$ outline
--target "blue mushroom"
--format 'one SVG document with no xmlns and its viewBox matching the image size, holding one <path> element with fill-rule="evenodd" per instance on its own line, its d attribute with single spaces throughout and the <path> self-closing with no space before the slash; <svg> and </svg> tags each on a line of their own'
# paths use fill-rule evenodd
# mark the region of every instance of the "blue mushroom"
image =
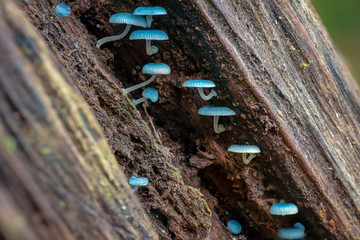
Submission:
<svg viewBox="0 0 360 240">
<path fill-rule="evenodd" d="M 57 5 L 55 9 L 55 12 L 58 16 L 63 17 L 67 17 L 69 16 L 71 12 L 71 8 L 66 4 L 65 3 L 61 3 Z"/>
<path fill-rule="evenodd" d="M 235 220 L 231 220 L 227 223 L 227 227 L 229 227 L 232 233 L 232 234 L 237 235 L 241 232 L 242 228 L 241 224 L 237 221 Z"/>
<path fill-rule="evenodd" d="M 110 23 L 123 24 L 127 24 L 125 30 L 119 35 L 111 36 L 103 38 L 97 41 L 96 47 L 99 48 L 104 44 L 108 42 L 113 41 L 119 40 L 126 36 L 129 31 L 131 27 L 131 25 L 143 27 L 145 28 L 146 26 L 146 20 L 141 16 L 135 16 L 131 13 L 118 13 L 111 16 L 109 21 Z"/>
<path fill-rule="evenodd" d="M 145 186 L 149 184 L 149 180 L 147 178 L 143 177 L 138 177 L 132 176 L 129 180 L 129 184 L 133 186 L 134 186 L 133 192 L 134 190 L 135 192 L 138 188 L 139 187 Z"/>
<path fill-rule="evenodd" d="M 213 125 L 214 130 L 216 133 L 220 133 L 225 131 L 225 129 L 224 125 L 220 124 L 218 124 L 219 117 L 222 116 L 232 116 L 237 114 L 232 110 L 226 107 L 220 107 L 208 106 L 204 106 L 198 110 L 198 114 L 200 115 L 209 116 L 213 116 L 214 120 Z"/>
<path fill-rule="evenodd" d="M 152 20 L 152 16 L 157 15 L 167 15 L 167 13 L 165 9 L 161 7 L 153 6 L 149 6 L 151 7 L 140 7 L 136 8 L 134 12 L 132 13 L 135 15 L 139 15 L 146 16 L 147 24 L 147 28 L 150 28 L 151 26 Z"/>
<path fill-rule="evenodd" d="M 203 88 L 210 88 L 215 87 L 215 85 L 212 81 L 200 79 L 196 79 L 198 80 L 189 80 L 184 82 L 182 86 L 185 87 L 190 87 L 197 88 L 198 91 L 202 99 L 208 101 L 206 100 L 210 100 L 212 97 L 217 96 L 217 92 L 215 90 L 211 90 L 210 94 L 206 95 L 204 93 Z"/>
<path fill-rule="evenodd" d="M 156 89 L 152 88 L 146 88 L 142 93 L 142 95 L 143 97 L 136 100 L 134 99 L 132 99 L 132 103 L 135 105 L 139 104 L 149 99 L 153 102 L 156 102 L 158 99 L 158 93 Z"/>
<path fill-rule="evenodd" d="M 151 41 L 154 40 L 167 40 L 169 39 L 167 34 L 163 31 L 159 30 L 137 30 L 133 32 L 132 32 L 129 38 L 131 40 L 146 40 L 146 51 L 147 55 L 152 55 L 158 52 L 158 47 L 154 46 L 151 45 Z"/>
<path fill-rule="evenodd" d="M 145 86 L 149 84 L 155 79 L 157 75 L 161 74 L 162 75 L 166 75 L 171 73 L 170 67 L 167 65 L 163 63 L 150 63 L 143 66 L 142 71 L 145 74 L 152 74 L 153 76 L 149 79 L 146 81 L 142 83 L 125 89 L 121 89 L 124 94 L 126 94 L 130 92 Z"/>
<path fill-rule="evenodd" d="M 228 148 L 227 151 L 237 153 L 242 153 L 243 162 L 246 164 L 249 164 L 251 160 L 255 157 L 256 157 L 256 153 L 260 153 L 261 152 L 259 148 L 257 147 L 258 146 L 245 144 L 246 145 L 233 145 Z M 250 154 L 249 155 L 249 156 L 246 155 Z"/>
<path fill-rule="evenodd" d="M 297 223 L 292 227 L 284 228 L 280 229 L 278 233 L 278 237 L 282 239 L 301 239 L 305 237 L 306 236 L 305 232 L 305 228 L 303 224 L 299 223 Z"/>
<path fill-rule="evenodd" d="M 145 186 L 149 184 L 149 180 L 147 178 L 143 177 L 138 177 L 132 176 L 129 180 L 129 184 L 133 186 Z"/>
<path fill-rule="evenodd" d="M 283 215 L 281 216 L 289 215 L 293 215 L 298 213 L 298 208 L 295 204 L 289 203 L 285 203 L 285 201 L 284 200 L 280 200 L 280 203 L 277 203 L 272 206 L 271 205 L 270 212 L 273 215 Z"/>
</svg>

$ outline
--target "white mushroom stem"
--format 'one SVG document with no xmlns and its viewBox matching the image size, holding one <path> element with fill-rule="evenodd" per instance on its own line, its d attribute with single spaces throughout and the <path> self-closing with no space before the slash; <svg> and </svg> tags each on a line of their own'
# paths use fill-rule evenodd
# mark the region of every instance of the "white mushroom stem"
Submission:
<svg viewBox="0 0 360 240">
<path fill-rule="evenodd" d="M 138 100 L 132 99 L 132 102 L 135 106 L 147 100 L 149 98 L 145 97 L 144 97 L 137 99 Z"/>
<path fill-rule="evenodd" d="M 245 153 L 242 153 L 243 162 L 246 164 L 249 164 L 250 163 L 252 159 L 256 157 L 256 154 L 254 153 L 250 153 L 248 157 L 247 155 L 249 154 Z"/>
<path fill-rule="evenodd" d="M 218 124 L 219 116 L 215 116 L 214 115 L 213 126 L 215 133 L 220 133 L 225 131 L 225 129 L 224 125 L 220 124 Z"/>
<path fill-rule="evenodd" d="M 149 54 L 149 56 L 154 54 L 158 52 L 159 48 L 158 50 L 158 47 L 154 46 L 151 45 L 151 40 L 146 40 L 146 52 L 148 56 Z"/>
<path fill-rule="evenodd" d="M 206 96 L 204 93 L 203 88 L 197 88 L 200 95 L 203 100 L 207 100 L 206 101 L 211 99 L 212 97 L 217 96 L 217 92 L 215 90 L 211 90 L 211 92 Z"/>
<path fill-rule="evenodd" d="M 136 192 L 138 190 L 139 186 L 135 186 L 132 190 L 134 192 Z"/>
<path fill-rule="evenodd" d="M 113 41 L 119 40 L 125 37 L 129 31 L 131 27 L 130 23 L 129 25 L 128 23 L 124 31 L 119 35 L 112 36 L 106 37 L 103 38 L 97 41 L 96 47 L 99 48 L 104 44 L 108 42 Z"/>
<path fill-rule="evenodd" d="M 147 24 L 147 28 L 150 28 L 152 23 L 152 15 L 148 15 L 147 17 L 146 15 Z"/>
<path fill-rule="evenodd" d="M 140 84 L 124 89 L 121 89 L 124 94 L 126 94 L 130 92 L 143 87 L 149 84 L 155 79 L 157 75 L 156 74 L 151 77 L 151 78 L 144 82 Z"/>
</svg>

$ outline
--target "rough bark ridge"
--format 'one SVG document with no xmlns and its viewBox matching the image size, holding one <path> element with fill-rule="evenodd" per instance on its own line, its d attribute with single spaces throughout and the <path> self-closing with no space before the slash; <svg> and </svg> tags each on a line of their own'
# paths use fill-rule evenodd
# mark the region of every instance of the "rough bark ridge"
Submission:
<svg viewBox="0 0 360 240">
<path fill-rule="evenodd" d="M 0 9 L 0 143 L 0 239 L 158 239 L 147 216 L 127 184 L 127 180 L 121 171 L 97 123 L 85 101 L 74 91 L 72 86 L 65 82 L 64 76 L 56 65 L 46 46 L 23 13 L 12 1 L 0 0 Z"/>
<path fill-rule="evenodd" d="M 210 226 L 208 209 L 199 192 L 190 187 L 186 187 L 182 181 L 201 190 L 212 211 L 210 236 L 215 239 L 227 239 L 232 238 L 225 226 L 227 221 L 235 218 L 243 224 L 242 238 L 257 239 L 274 238 L 278 228 L 291 226 L 299 220 L 305 225 L 309 239 L 356 239 L 360 237 L 359 176 L 359 108 L 358 89 L 336 55 L 330 40 L 305 1 L 282 1 L 278 0 L 256 1 L 213 1 L 209 0 L 157 1 L 91 1 L 70 2 L 73 12 L 70 18 L 60 19 L 54 16 L 54 1 L 28 4 L 25 8 L 33 22 L 69 73 L 95 114 L 119 163 L 127 176 L 137 174 L 149 177 L 151 185 L 137 193 L 161 237 L 186 239 L 205 238 Z M 122 30 L 122 26 L 113 26 L 108 23 L 109 16 L 117 12 L 131 12 L 139 5 L 160 5 L 168 10 L 169 16 L 155 18 L 153 28 L 165 30 L 170 38 L 170 42 L 156 42 L 162 51 L 151 58 L 145 55 L 144 41 L 131 42 L 127 39 L 105 45 L 103 51 L 95 48 L 96 39 Z M 118 86 L 128 86 L 145 79 L 138 69 L 145 64 L 154 61 L 167 63 L 172 69 L 171 75 L 157 79 L 153 85 L 160 93 L 160 101 L 147 108 L 165 147 L 157 145 L 149 129 L 136 110 L 121 93 Z M 228 128 L 223 134 L 213 134 L 211 120 L 197 115 L 197 109 L 206 104 L 230 107 L 238 113 L 236 117 L 219 119 Z M 180 88 L 182 81 L 196 78 L 210 79 L 216 83 L 219 97 L 207 103 L 201 100 L 193 90 Z M 239 161 L 240 157 L 226 152 L 228 145 L 245 142 L 258 145 L 263 153 L 246 166 Z M 275 217 L 268 214 L 269 207 L 281 198 L 298 205 L 300 214 L 290 217 Z M 148 121 L 147 113 L 139 109 L 141 115 Z M 165 159 L 170 160 L 180 171 L 168 164 Z M 132 97 L 139 97 L 140 93 L 136 91 Z"/>
</svg>

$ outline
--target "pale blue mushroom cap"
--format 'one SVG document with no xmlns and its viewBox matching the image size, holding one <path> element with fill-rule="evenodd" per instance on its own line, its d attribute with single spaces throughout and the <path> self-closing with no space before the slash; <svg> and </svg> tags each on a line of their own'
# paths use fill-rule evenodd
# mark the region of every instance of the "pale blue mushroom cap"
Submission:
<svg viewBox="0 0 360 240">
<path fill-rule="evenodd" d="M 298 208 L 295 204 L 289 203 L 277 203 L 270 207 L 270 213 L 273 215 L 283 215 L 281 216 L 297 214 L 298 212 Z"/>
<path fill-rule="evenodd" d="M 237 153 L 259 153 L 261 152 L 259 148 L 257 146 L 253 145 L 231 145 L 227 150 L 227 151 Z"/>
<path fill-rule="evenodd" d="M 137 30 L 132 32 L 129 38 L 131 40 L 168 40 L 169 38 L 167 34 L 163 31 L 159 30 Z"/>
<path fill-rule="evenodd" d="M 144 17 L 140 16 L 135 16 L 131 13 L 118 13 L 111 16 L 109 22 L 111 23 L 124 24 L 128 24 L 143 27 L 145 28 L 147 24 L 147 23 Z"/>
<path fill-rule="evenodd" d="M 152 88 L 147 88 L 142 92 L 142 96 L 148 98 L 153 102 L 156 102 L 158 99 L 158 93 L 156 89 Z"/>
<path fill-rule="evenodd" d="M 143 177 L 138 177 L 132 176 L 129 180 L 129 184 L 135 186 L 145 186 L 149 184 L 149 180 L 147 178 Z"/>
<path fill-rule="evenodd" d="M 167 11 L 164 8 L 155 6 L 151 6 L 149 7 L 139 7 L 134 10 L 133 14 L 136 15 L 167 15 Z"/>
<path fill-rule="evenodd" d="M 227 223 L 227 227 L 229 227 L 232 232 L 232 234 L 238 235 L 241 232 L 242 228 L 241 224 L 237 221 L 235 220 L 231 220 Z"/>
<path fill-rule="evenodd" d="M 209 116 L 229 116 L 236 115 L 236 113 L 232 110 L 226 107 L 222 107 L 208 106 L 204 106 L 198 110 L 198 114 L 200 115 Z"/>
<path fill-rule="evenodd" d="M 295 227 L 284 228 L 280 229 L 278 233 L 278 237 L 282 239 L 300 239 L 305 237 L 306 236 L 305 232 L 305 228 L 301 223 L 297 223 L 293 226 Z"/>
<path fill-rule="evenodd" d="M 142 71 L 145 74 L 154 74 L 159 75 L 157 74 L 166 75 L 172 73 L 170 68 L 167 64 L 161 63 L 150 63 L 143 66 Z"/>
<path fill-rule="evenodd" d="M 186 81 L 182 84 L 183 87 L 187 87 L 204 88 L 210 88 L 215 87 L 215 84 L 211 81 L 209 80 L 198 79 L 194 80 L 190 80 Z"/>
<path fill-rule="evenodd" d="M 69 16 L 71 12 L 71 8 L 66 4 L 65 3 L 61 3 L 57 5 L 55 9 L 55 12 L 58 16 L 63 17 L 67 17 Z"/>
</svg>

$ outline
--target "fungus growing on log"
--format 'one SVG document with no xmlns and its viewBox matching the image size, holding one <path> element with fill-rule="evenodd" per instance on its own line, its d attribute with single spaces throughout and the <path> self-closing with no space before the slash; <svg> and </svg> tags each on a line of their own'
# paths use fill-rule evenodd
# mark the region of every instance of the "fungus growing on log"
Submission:
<svg viewBox="0 0 360 240">
<path fill-rule="evenodd" d="M 295 204 L 291 203 L 285 203 L 285 201 L 284 200 L 280 200 L 280 202 L 275 204 L 271 206 L 270 211 L 271 214 L 274 215 L 283 215 L 281 216 L 289 215 L 293 215 L 298 213 L 298 208 Z"/>
<path fill-rule="evenodd" d="M 202 99 L 207 101 L 208 100 L 215 96 L 215 97 L 217 96 L 217 92 L 215 90 L 211 90 L 211 92 L 207 95 L 204 94 L 203 88 L 210 88 L 215 87 L 215 85 L 212 81 L 200 79 L 196 79 L 198 80 L 189 80 L 184 82 L 182 86 L 184 87 L 188 87 L 197 88 L 198 91 Z"/>
<path fill-rule="evenodd" d="M 56 6 L 55 11 L 56 15 L 62 17 L 67 17 L 69 16 L 71 12 L 71 8 L 66 4 L 65 3 L 61 3 Z"/>
<path fill-rule="evenodd" d="M 301 239 L 305 237 L 306 235 L 305 233 L 305 229 L 304 225 L 300 223 L 296 223 L 293 227 L 284 228 L 280 229 L 278 233 L 278 237 L 282 239 Z"/>
<path fill-rule="evenodd" d="M 143 66 L 142 71 L 145 74 L 153 74 L 153 76 L 151 78 L 144 82 L 140 84 L 130 87 L 126 89 L 121 89 L 124 94 L 126 94 L 130 92 L 145 86 L 149 84 L 155 79 L 157 75 L 161 74 L 162 75 L 167 75 L 171 73 L 171 70 L 169 66 L 163 63 L 150 63 Z"/>
<path fill-rule="evenodd" d="M 220 133 L 225 131 L 225 129 L 224 125 L 220 124 L 218 124 L 219 117 L 222 116 L 232 116 L 237 114 L 232 110 L 226 107 L 205 106 L 204 106 L 198 110 L 198 114 L 200 115 L 209 116 L 213 116 L 214 120 L 213 121 L 213 126 L 214 130 L 216 133 Z"/>
<path fill-rule="evenodd" d="M 249 145 L 245 144 L 246 145 L 233 145 L 229 147 L 227 151 L 237 153 L 242 153 L 243 162 L 246 164 L 249 164 L 251 160 L 255 157 L 256 157 L 256 153 L 260 153 L 261 152 L 259 148 L 257 146 L 253 145 Z M 248 155 L 249 153 L 249 157 Z"/>
<path fill-rule="evenodd" d="M 232 234 L 236 235 L 240 234 L 241 230 L 242 230 L 242 226 L 241 225 L 238 221 L 234 220 L 230 220 L 227 224 L 227 227 L 229 227 L 232 233 Z"/>
<path fill-rule="evenodd" d="M 158 99 L 158 93 L 156 89 L 152 88 L 146 88 L 142 93 L 142 95 L 143 97 L 136 100 L 134 99 L 132 99 L 132 103 L 135 105 L 139 104 L 149 99 L 153 102 L 156 102 Z"/>
<path fill-rule="evenodd" d="M 151 26 L 152 21 L 153 21 L 152 17 L 156 15 L 167 15 L 167 13 L 165 9 L 161 7 L 153 6 L 149 6 L 151 7 L 140 7 L 136 8 L 134 12 L 132 13 L 135 15 L 139 15 L 146 16 L 147 26 L 147 28 L 150 28 Z"/>
<path fill-rule="evenodd" d="M 149 180 L 147 178 L 143 177 L 138 177 L 132 176 L 129 180 L 129 184 L 133 186 L 135 186 L 133 190 L 134 191 L 136 191 L 139 187 L 146 186 L 149 184 Z"/>
<path fill-rule="evenodd" d="M 121 34 L 113 36 L 105 37 L 97 41 L 96 47 L 99 48 L 104 44 L 108 42 L 113 41 L 119 40 L 126 36 L 129 31 L 131 27 L 131 25 L 143 27 L 145 28 L 146 26 L 146 20 L 141 16 L 134 16 L 133 14 L 129 13 L 118 13 L 111 16 L 109 22 L 112 23 L 123 24 L 127 24 L 125 29 Z"/>
<path fill-rule="evenodd" d="M 167 34 L 163 31 L 159 30 L 135 30 L 137 31 L 132 32 L 129 38 L 131 40 L 146 40 L 146 52 L 149 56 L 154 54 L 158 52 L 159 51 L 158 47 L 151 45 L 151 41 L 154 40 L 167 40 L 169 39 Z"/>
</svg>

